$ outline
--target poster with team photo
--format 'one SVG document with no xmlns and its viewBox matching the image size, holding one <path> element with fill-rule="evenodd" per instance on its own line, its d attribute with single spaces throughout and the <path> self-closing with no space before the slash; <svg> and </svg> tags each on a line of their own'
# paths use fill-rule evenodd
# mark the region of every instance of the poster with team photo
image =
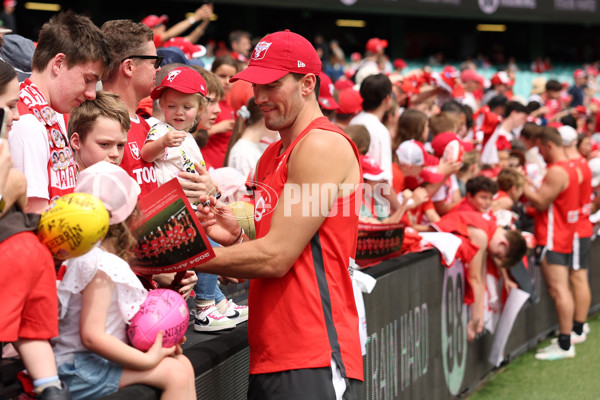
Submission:
<svg viewBox="0 0 600 400">
<path fill-rule="evenodd" d="M 375 224 L 359 223 L 359 227 L 356 256 L 356 262 L 359 266 L 364 267 L 370 266 L 388 258 L 399 257 L 402 253 L 402 248 L 405 224 L 401 223 L 391 224 Z"/>
<path fill-rule="evenodd" d="M 140 217 L 132 223 L 131 230 L 137 241 L 137 245 L 134 250 L 135 257 L 130 264 L 135 272 L 146 274 L 154 274 L 178 272 L 188 270 L 213 258 L 214 253 L 208 239 L 178 181 L 174 178 L 138 201 L 138 207 L 141 213 Z"/>
</svg>

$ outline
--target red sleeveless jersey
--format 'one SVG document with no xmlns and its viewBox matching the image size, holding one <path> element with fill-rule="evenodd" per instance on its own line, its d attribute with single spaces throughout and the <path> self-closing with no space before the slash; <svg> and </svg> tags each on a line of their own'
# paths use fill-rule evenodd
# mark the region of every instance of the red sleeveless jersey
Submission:
<svg viewBox="0 0 600 400">
<path fill-rule="evenodd" d="M 580 184 L 579 199 L 580 200 L 579 219 L 577 226 L 577 233 L 579 238 L 590 238 L 593 234 L 593 225 L 589 218 L 591 211 L 592 185 L 591 186 L 592 173 L 586 159 L 582 157 L 576 160 L 573 160 L 576 166 L 578 167 L 582 174 L 583 179 Z"/>
<path fill-rule="evenodd" d="M 576 169 L 573 165 L 570 160 L 553 163 L 552 166 L 556 165 L 562 168 L 568 173 L 569 179 L 569 184 L 543 212 L 536 211 L 534 222 L 534 231 L 536 240 L 538 245 L 545 246 L 549 250 L 566 254 L 571 254 L 573 247 L 573 240 L 578 220 L 579 200 L 579 178 Z"/>
<path fill-rule="evenodd" d="M 329 367 L 333 356 L 343 377 L 363 380 L 363 368 L 358 326 L 358 319 L 349 270 L 350 259 L 355 256 L 358 230 L 358 217 L 355 204 L 356 196 L 363 196 L 358 189 L 348 196 L 336 199 L 327 217 L 286 275 L 280 278 L 250 280 L 249 307 L 253 310 L 248 325 L 248 335 L 250 347 L 250 374 L 257 374 L 299 369 Z M 256 175 L 258 188 L 268 186 L 279 198 L 287 180 L 288 171 L 287 162 L 296 144 L 311 130 L 320 129 L 335 132 L 345 136 L 351 144 L 358 160 L 358 155 L 355 145 L 336 127 L 323 117 L 311 122 L 289 147 L 280 155 L 282 144 L 280 140 L 267 148 L 259 162 Z M 272 213 L 259 190 L 255 215 L 257 238 L 264 237 L 269 230 Z M 351 212 L 343 213 L 344 207 Z"/>
</svg>

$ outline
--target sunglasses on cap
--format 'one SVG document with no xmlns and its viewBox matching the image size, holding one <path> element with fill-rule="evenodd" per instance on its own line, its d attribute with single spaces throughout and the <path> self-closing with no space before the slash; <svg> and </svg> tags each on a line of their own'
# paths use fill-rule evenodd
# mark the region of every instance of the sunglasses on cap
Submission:
<svg viewBox="0 0 600 400">
<path fill-rule="evenodd" d="M 121 64 L 124 60 L 136 58 L 143 59 L 155 60 L 154 65 L 154 69 L 158 69 L 163 60 L 163 56 L 155 55 L 157 56 L 149 55 L 131 55 L 121 60 Z"/>
</svg>

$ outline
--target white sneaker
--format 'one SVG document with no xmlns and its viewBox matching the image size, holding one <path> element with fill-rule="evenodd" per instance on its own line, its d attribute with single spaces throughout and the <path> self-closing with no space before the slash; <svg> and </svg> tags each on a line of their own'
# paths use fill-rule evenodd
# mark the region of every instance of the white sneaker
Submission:
<svg viewBox="0 0 600 400">
<path fill-rule="evenodd" d="M 578 344 L 583 343 L 585 342 L 587 338 L 587 334 L 584 328 L 581 335 L 576 334 L 575 332 L 571 332 L 571 343 L 574 344 Z"/>
<path fill-rule="evenodd" d="M 575 346 L 573 345 L 570 346 L 569 350 L 563 350 L 558 344 L 558 342 L 554 342 L 548 346 L 538 351 L 534 357 L 538 360 L 548 360 L 552 361 L 575 357 Z"/>
<path fill-rule="evenodd" d="M 228 306 L 226 312 L 223 314 L 237 325 L 248 320 L 248 306 L 244 305 L 238 305 L 231 300 L 228 300 Z"/>
<path fill-rule="evenodd" d="M 198 332 L 212 332 L 231 329 L 235 328 L 236 323 L 225 316 L 219 313 L 214 304 L 207 309 L 203 310 L 197 307 L 194 319 L 194 330 Z"/>
<path fill-rule="evenodd" d="M 587 336 L 590 332 L 590 327 L 588 323 L 586 323 L 588 322 L 584 323 L 583 328 L 583 333 L 587 334 L 585 335 Z"/>
</svg>

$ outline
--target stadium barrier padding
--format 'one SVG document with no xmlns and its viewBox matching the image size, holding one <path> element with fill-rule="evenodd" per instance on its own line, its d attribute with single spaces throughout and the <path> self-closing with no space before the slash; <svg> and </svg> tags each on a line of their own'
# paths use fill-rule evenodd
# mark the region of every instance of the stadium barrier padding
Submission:
<svg viewBox="0 0 600 400">
<path fill-rule="evenodd" d="M 456 266 L 448 270 L 441 266 L 439 253 L 434 249 L 384 261 L 363 271 L 378 280 L 373 292 L 364 295 L 367 324 L 366 354 L 363 359 L 365 368 L 364 400 L 411 399 L 453 399 L 472 391 L 495 367 L 487 361 L 494 337 L 487 332 L 468 345 L 466 339 L 467 308 L 462 303 L 462 268 Z M 231 332 L 212 336 L 196 333 L 190 324 L 184 351 L 194 365 L 198 399 L 231 400 L 246 398 L 249 354 L 246 325 L 242 324 Z M 525 304 L 518 315 L 505 347 L 505 363 L 533 347 L 557 328 L 554 306 L 544 284 L 539 265 L 529 269 L 536 292 L 535 298 Z M 600 239 L 592 243 L 590 258 L 590 283 L 592 291 L 591 314 L 600 310 L 600 273 L 598 263 L 593 261 L 600 259 Z M 159 391 L 143 385 L 133 385 L 103 399 L 116 400 L 147 400 L 159 398 Z M 11 389 L 9 375 L 15 374 L 20 363 L 3 361 L 1 372 L 0 400 Z"/>
</svg>

